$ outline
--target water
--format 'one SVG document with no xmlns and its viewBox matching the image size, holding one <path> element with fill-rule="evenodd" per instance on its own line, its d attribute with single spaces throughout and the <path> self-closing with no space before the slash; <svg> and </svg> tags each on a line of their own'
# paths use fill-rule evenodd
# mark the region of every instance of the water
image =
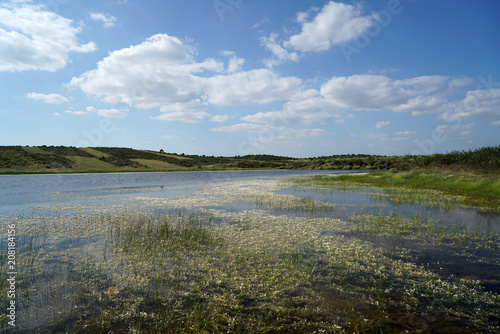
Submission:
<svg viewBox="0 0 500 334">
<path fill-rule="evenodd" d="M 76 332 L 77 326 L 97 326 L 92 314 L 103 309 L 114 308 L 118 326 L 137 322 L 136 314 L 123 311 L 144 296 L 156 296 L 149 281 L 163 284 L 165 302 L 176 301 L 183 296 L 196 296 L 201 285 L 209 299 L 227 289 L 238 295 L 244 291 L 243 314 L 268 303 L 275 307 L 269 296 L 279 293 L 278 304 L 285 298 L 287 305 L 294 305 L 295 295 L 310 309 L 320 310 L 317 318 L 308 319 L 315 323 L 336 314 L 349 325 L 353 314 L 338 312 L 344 308 L 352 311 L 344 295 L 335 290 L 336 285 L 357 292 L 356 306 L 364 317 L 370 315 L 364 310 L 373 309 L 373 279 L 379 279 L 384 288 L 386 311 L 394 319 L 394 328 L 387 319 L 387 329 L 406 328 L 417 330 L 414 318 L 433 309 L 436 318 L 426 318 L 426 324 L 437 331 L 454 321 L 447 311 L 481 310 L 478 314 L 460 314 L 472 319 L 485 313 L 478 323 L 499 323 L 496 303 L 491 301 L 500 291 L 498 237 L 478 241 L 469 235 L 462 239 L 445 239 L 455 234 L 443 234 L 444 239 L 420 233 L 418 238 L 392 230 L 359 230 L 363 223 L 352 217 L 358 215 L 414 217 L 440 221 L 449 226 L 461 226 L 486 233 L 499 231 L 499 214 L 481 214 L 473 209 L 457 208 L 444 209 L 412 203 L 394 203 L 383 196 L 384 190 L 376 188 L 347 189 L 313 188 L 277 182 L 291 177 L 329 173 L 333 171 L 275 171 L 256 171 L 32 175 L 0 176 L 0 220 L 6 223 L 15 220 L 19 234 L 16 238 L 20 272 L 18 289 L 30 294 L 30 301 L 18 296 L 20 332 L 47 332 L 56 325 L 68 332 Z M 186 252 L 168 252 L 168 246 L 150 256 L 143 251 L 165 240 L 146 233 L 148 225 L 166 218 L 189 218 L 192 214 L 208 219 L 207 223 L 224 241 L 224 247 L 210 248 L 210 233 L 202 234 L 200 247 L 186 248 Z M 315 292 L 314 296 L 331 296 L 321 303 L 301 290 L 305 281 Z M 437 307 L 427 308 L 430 288 Z M 261 282 L 267 282 L 270 292 L 260 296 Z M 152 299 L 136 305 L 164 305 Z M 236 287 L 233 276 L 249 282 Z M 173 279 L 185 271 L 186 275 L 172 286 Z M 414 294 L 419 303 L 400 297 Z M 146 282 L 143 288 L 137 285 L 137 276 Z M 468 288 L 472 284 L 481 284 L 479 288 Z M 126 253 L 119 246 L 131 247 Z M 195 239 L 186 239 L 191 246 Z M 270 260 L 271 265 L 259 265 Z M 290 313 L 300 312 L 301 306 Z M 458 302 L 451 296 L 463 298 Z M 215 254 L 225 260 L 219 262 Z M 153 307 L 152 314 L 160 314 Z M 210 280 L 213 285 L 202 285 Z M 341 219 L 314 219 L 324 217 Z M 6 274 L 0 272 L 3 282 Z M 4 241 L 0 249 L 7 248 Z"/>
<path fill-rule="evenodd" d="M 103 205 L 111 203 L 118 198 L 137 196 L 161 198 L 194 194 L 199 188 L 215 182 L 246 180 L 254 178 L 275 179 L 317 174 L 331 174 L 332 171 L 286 170 L 270 170 L 266 171 L 235 171 L 189 172 L 127 173 L 23 175 L 0 175 L 0 215 L 10 214 L 42 205 L 59 204 L 84 203 L 90 199 L 100 201 Z M 430 208 L 417 204 L 407 203 L 397 204 L 383 198 L 376 198 L 366 192 L 300 187 L 292 187 L 279 190 L 275 194 L 291 195 L 312 200 L 335 204 L 337 208 L 335 218 L 349 220 L 353 214 L 381 214 L 390 215 L 393 211 L 404 216 L 438 220 L 448 225 L 465 225 L 470 229 L 477 229 L 483 232 L 500 233 L 500 213 L 480 212 L 474 209 L 460 208 Z M 229 211 L 252 210 L 257 208 L 255 202 L 233 202 L 220 207 Z M 299 215 L 304 213 L 293 210 L 273 210 L 277 214 Z M 319 208 L 315 211 L 315 216 L 321 216 L 324 212 Z M 352 173 L 357 171 L 342 171 L 332 173 Z M 332 210 L 325 210 L 325 214 L 331 214 Z"/>
<path fill-rule="evenodd" d="M 163 197 L 187 194 L 196 191 L 196 187 L 215 182 L 256 178 L 278 178 L 311 174 L 329 173 L 327 171 L 270 170 L 272 171 L 225 171 L 203 172 L 169 172 L 147 173 L 73 174 L 25 175 L 0 175 L 0 215 L 40 205 L 55 203 L 76 203 L 91 198 L 105 199 L 114 197 L 141 196 Z"/>
<path fill-rule="evenodd" d="M 348 220 L 354 215 L 359 214 L 382 215 L 389 215 L 396 213 L 401 216 L 409 218 L 418 217 L 424 220 L 431 220 L 441 222 L 448 226 L 457 227 L 464 227 L 470 230 L 476 230 L 480 232 L 495 233 L 500 233 L 500 213 L 496 212 L 481 212 L 475 209 L 469 208 L 448 208 L 424 206 L 420 204 L 412 203 L 395 203 L 383 197 L 377 196 L 372 196 L 372 194 L 384 193 L 382 189 L 372 188 L 364 188 L 360 191 L 322 188 L 292 187 L 282 189 L 275 193 L 286 195 L 292 195 L 311 200 L 334 204 L 337 206 L 337 218 Z M 316 214 L 321 215 L 321 209 Z"/>
</svg>

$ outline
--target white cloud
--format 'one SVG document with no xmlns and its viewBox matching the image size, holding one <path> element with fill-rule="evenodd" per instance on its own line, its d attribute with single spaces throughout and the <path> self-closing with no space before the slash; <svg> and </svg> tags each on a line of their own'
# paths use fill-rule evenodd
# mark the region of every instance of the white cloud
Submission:
<svg viewBox="0 0 500 334">
<path fill-rule="evenodd" d="M 320 123 L 325 121 L 333 117 L 331 113 L 325 112 L 320 112 L 302 113 L 290 111 L 283 110 L 281 111 L 261 112 L 251 115 L 245 116 L 241 119 L 248 122 L 259 123 L 267 123 L 275 125 L 279 125 L 300 124 L 311 124 Z"/>
<path fill-rule="evenodd" d="M 298 60 L 298 52 L 289 52 L 279 44 L 277 40 L 279 36 L 275 33 L 271 33 L 269 37 L 261 37 L 260 41 L 263 46 L 273 54 L 273 57 L 271 58 L 264 59 L 264 63 L 268 68 L 272 68 L 275 66 L 287 61 L 294 61 L 294 62 Z"/>
<path fill-rule="evenodd" d="M 86 108 L 88 112 L 96 112 L 99 116 L 109 118 L 121 118 L 125 116 L 127 114 L 128 110 L 108 109 L 98 109 L 94 107 L 90 106 Z"/>
<path fill-rule="evenodd" d="M 400 132 L 395 132 L 394 135 L 399 136 L 411 136 L 416 134 L 418 132 L 414 131 L 398 131 Z"/>
<path fill-rule="evenodd" d="M 447 102 L 445 98 L 439 95 L 446 86 L 449 78 L 444 76 L 425 76 L 400 80 L 396 80 L 380 75 L 355 75 L 347 77 L 334 77 L 322 85 L 319 91 L 312 89 L 305 91 L 300 91 L 278 111 L 261 112 L 243 117 L 244 122 L 267 123 L 276 125 L 321 123 L 334 117 L 338 117 L 338 111 L 347 110 L 359 111 L 370 110 L 374 111 L 387 110 L 398 112 L 406 111 L 416 115 L 432 112 L 436 113 L 442 111 L 443 106 Z"/>
<path fill-rule="evenodd" d="M 330 119 L 335 115 L 329 112 L 331 106 L 327 100 L 319 96 L 319 91 L 312 89 L 300 91 L 293 95 L 292 100 L 284 104 L 281 111 L 259 112 L 255 114 L 246 116 L 241 119 L 245 121 L 257 123 L 269 123 L 275 125 L 304 124 L 309 124 L 320 123 Z"/>
<path fill-rule="evenodd" d="M 375 126 L 375 128 L 382 128 L 387 126 L 391 123 L 388 121 L 378 121 Z"/>
<path fill-rule="evenodd" d="M 500 126 L 500 120 L 498 121 L 494 121 L 489 124 L 492 126 Z"/>
<path fill-rule="evenodd" d="M 448 86 L 453 89 L 471 85 L 474 83 L 474 79 L 467 77 L 458 77 L 450 80 Z"/>
<path fill-rule="evenodd" d="M 320 91 L 322 96 L 329 100 L 332 105 L 336 105 L 338 109 L 357 110 L 383 110 L 406 111 L 414 110 L 411 107 L 421 107 L 422 101 L 417 100 L 410 102 L 414 98 L 439 91 L 446 83 L 448 77 L 440 76 L 425 76 L 401 80 L 394 80 L 388 77 L 380 75 L 355 75 L 348 77 L 334 77 L 322 86 Z"/>
<path fill-rule="evenodd" d="M 299 51 L 306 52 L 316 52 L 328 50 L 330 47 L 351 41 L 363 34 L 371 27 L 377 17 L 376 15 L 370 15 L 362 16 L 362 11 L 360 6 L 355 6 L 347 4 L 329 1 L 322 9 L 311 21 L 307 21 L 309 15 L 305 13 L 299 13 L 297 16 L 299 23 L 302 23 L 302 30 L 299 34 L 291 36 L 283 45 L 287 48 L 292 48 Z"/>
<path fill-rule="evenodd" d="M 233 57 L 229 60 L 227 72 L 230 73 L 232 73 L 240 71 L 245 61 L 245 59 L 243 58 Z"/>
<path fill-rule="evenodd" d="M 160 115 L 151 118 L 158 120 L 169 121 L 179 121 L 185 123 L 197 123 L 211 120 L 213 116 L 207 112 L 201 111 L 172 111 L 174 112 L 163 113 Z"/>
<path fill-rule="evenodd" d="M 46 103 L 55 104 L 59 104 L 70 101 L 69 100 L 69 99 L 59 94 L 45 94 L 32 92 L 32 93 L 27 94 L 27 97 L 32 99 L 39 100 L 40 100 Z"/>
<path fill-rule="evenodd" d="M 85 111 L 76 110 L 72 110 L 71 109 L 64 111 L 65 114 L 74 115 L 84 115 L 89 113 Z"/>
<path fill-rule="evenodd" d="M 220 52 L 223 56 L 230 57 L 227 67 L 227 71 L 228 73 L 232 73 L 240 71 L 242 67 L 245 62 L 245 60 L 246 59 L 237 57 L 235 53 L 232 51 L 226 50 L 224 50 Z"/>
<path fill-rule="evenodd" d="M 262 104 L 278 100 L 283 100 L 290 99 L 293 94 L 298 90 L 301 84 L 301 80 L 295 77 L 281 77 L 272 71 L 267 69 L 257 69 L 249 71 L 236 73 L 228 75 L 218 75 L 204 79 L 204 86 L 208 102 L 218 105 L 239 105 Z"/>
<path fill-rule="evenodd" d="M 500 117 L 500 89 L 495 89 L 484 90 L 468 91 L 465 98 L 461 100 L 449 102 L 443 109 L 444 109 L 443 113 L 437 118 L 440 119 L 452 121 L 453 120 L 459 120 L 483 118 L 490 117 Z"/>
<path fill-rule="evenodd" d="M 473 132 L 470 130 L 465 130 L 467 131 L 463 131 L 458 134 L 461 136 L 467 136 L 471 134 Z"/>
<path fill-rule="evenodd" d="M 407 103 L 399 105 L 394 107 L 393 110 L 397 112 L 411 112 L 413 116 L 420 115 L 428 113 L 433 113 L 440 112 L 443 108 L 446 102 L 447 102 L 445 98 L 437 96 L 417 96 L 417 97 L 409 99 Z"/>
<path fill-rule="evenodd" d="M 464 131 L 472 129 L 476 127 L 477 126 L 473 123 L 467 123 L 469 124 L 460 125 L 462 124 L 450 125 L 446 124 L 442 125 L 438 125 L 435 130 L 435 132 L 442 133 L 452 133 L 460 131 Z"/>
<path fill-rule="evenodd" d="M 56 71 L 65 67 L 69 60 L 69 52 L 86 53 L 96 51 L 96 45 L 92 42 L 83 45 L 79 43 L 77 36 L 81 29 L 73 26 L 73 21 L 62 17 L 54 13 L 45 10 L 43 6 L 21 2 L 0 5 L 0 71 L 22 71 L 33 70 Z"/>
<path fill-rule="evenodd" d="M 223 51 L 222 55 L 231 57 L 227 71 L 236 73 L 217 74 L 224 71 L 224 63 L 212 59 L 196 62 L 194 58 L 196 50 L 175 37 L 164 34 L 159 34 L 146 39 L 143 43 L 112 52 L 97 64 L 96 68 L 72 79 L 69 86 L 78 87 L 87 93 L 92 94 L 109 103 L 125 103 L 142 109 L 159 108 L 162 113 L 153 119 L 162 120 L 179 120 L 184 122 L 219 121 L 227 120 L 227 116 L 213 116 L 206 112 L 209 103 L 216 105 L 236 105 L 261 104 L 279 100 L 287 100 L 300 89 L 301 79 L 293 77 L 281 77 L 269 69 L 259 69 L 248 71 L 239 71 L 244 60 L 236 57 L 232 51 Z"/>
<path fill-rule="evenodd" d="M 207 121 L 221 122 L 227 120 L 228 117 L 224 115 L 219 115 L 213 116 L 205 111 L 208 109 L 208 104 L 197 99 L 184 103 L 176 103 L 168 105 L 162 106 L 160 110 L 162 114 L 151 118 L 158 120 L 171 121 L 178 121 L 186 123 L 196 123 L 200 122 Z"/>
<path fill-rule="evenodd" d="M 100 21 L 102 22 L 104 27 L 107 28 L 115 26 L 116 21 L 117 21 L 116 17 L 106 13 L 93 12 L 91 13 L 90 14 L 90 18 L 95 21 Z"/>
<path fill-rule="evenodd" d="M 72 79 L 70 83 L 70 87 L 78 87 L 87 93 L 95 95 L 105 101 L 111 103 L 119 103 L 134 104 L 139 108 L 148 109 L 176 103 L 185 103 L 197 98 L 202 90 L 202 79 L 193 74 L 205 71 L 219 71 L 223 70 L 223 64 L 212 59 L 208 59 L 200 63 L 195 62 L 193 58 L 195 50 L 186 45 L 180 39 L 164 34 L 159 34 L 146 39 L 143 43 L 112 52 L 97 64 L 97 68 Z"/>
<path fill-rule="evenodd" d="M 211 128 L 210 131 L 220 132 L 239 133 L 243 132 L 260 134 L 267 141 L 271 140 L 274 141 L 291 140 L 309 138 L 321 135 L 325 135 L 330 133 L 322 129 L 295 129 L 283 126 L 272 126 L 268 124 L 239 123 L 228 126 L 225 126 L 217 128 Z"/>
</svg>

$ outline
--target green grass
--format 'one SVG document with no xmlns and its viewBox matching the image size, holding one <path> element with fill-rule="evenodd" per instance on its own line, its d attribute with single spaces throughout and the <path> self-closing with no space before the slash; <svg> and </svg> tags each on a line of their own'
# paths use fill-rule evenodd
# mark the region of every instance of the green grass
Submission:
<svg viewBox="0 0 500 334">
<path fill-rule="evenodd" d="M 92 158 L 86 157 L 73 156 L 69 157 L 66 157 L 75 163 L 73 170 L 77 171 L 81 170 L 96 171 L 108 170 L 108 171 L 116 169 L 116 167 L 109 163 L 99 160 Z"/>
<path fill-rule="evenodd" d="M 394 188 L 398 189 L 423 191 L 430 190 L 439 192 L 438 196 L 445 195 L 455 197 L 456 201 L 461 201 L 465 204 L 470 205 L 485 210 L 489 210 L 500 211 L 500 171 L 496 170 L 488 172 L 482 171 L 433 168 L 420 168 L 409 171 L 401 172 L 386 171 L 359 175 L 341 175 L 333 177 L 323 176 L 317 177 L 312 179 L 314 184 L 322 185 L 326 186 L 331 185 L 336 185 L 344 183 L 362 185 L 367 185 L 379 187 L 386 189 Z M 424 196 L 426 192 L 421 192 Z"/>
</svg>

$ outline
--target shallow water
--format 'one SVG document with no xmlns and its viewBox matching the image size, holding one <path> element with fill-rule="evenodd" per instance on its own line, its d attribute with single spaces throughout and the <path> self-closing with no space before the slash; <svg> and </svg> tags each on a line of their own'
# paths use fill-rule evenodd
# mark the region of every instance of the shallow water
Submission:
<svg viewBox="0 0 500 334">
<path fill-rule="evenodd" d="M 348 220 L 354 215 L 362 213 L 363 214 L 389 215 L 396 213 L 401 216 L 410 218 L 417 217 L 425 220 L 430 219 L 441 222 L 449 226 L 463 227 L 475 231 L 493 233 L 500 233 L 500 212 L 482 212 L 472 208 L 453 208 L 431 207 L 420 204 L 412 203 L 395 203 L 382 197 L 374 196 L 372 194 L 383 194 L 385 190 L 377 188 L 368 188 L 364 187 L 360 190 L 348 190 L 299 187 L 289 187 L 277 191 L 276 194 L 291 195 L 322 202 L 334 204 L 338 207 L 338 218 Z M 317 215 L 325 214 L 318 211 Z"/>
<path fill-rule="evenodd" d="M 277 178 L 313 174 L 323 174 L 329 171 L 271 170 L 267 171 L 230 171 L 196 172 L 120 173 L 90 174 L 58 174 L 36 175 L 0 175 L 0 215 L 10 213 L 39 205 L 67 203 L 78 203 L 89 198 L 98 198 L 103 200 L 109 197 L 119 197 L 142 196 L 161 197 L 189 195 L 196 192 L 197 187 L 216 182 L 244 180 L 254 178 Z"/>
<path fill-rule="evenodd" d="M 321 310 L 311 316 L 303 314 L 308 333 L 317 330 L 316 321 L 326 321 L 330 329 L 352 329 L 351 298 L 356 300 L 358 320 L 369 319 L 377 309 L 373 291 L 376 278 L 385 286 L 385 310 L 394 321 L 388 319 L 383 332 L 404 328 L 417 333 L 420 325 L 413 318 L 431 311 L 441 315 L 442 321 L 427 317 L 426 325 L 438 330 L 450 322 L 471 325 L 471 320 L 484 315 L 479 322 L 483 329 L 500 324 L 495 304 L 500 287 L 500 255 L 498 251 L 498 238 L 482 238 L 498 230 L 498 215 L 484 216 L 472 209 L 457 208 L 445 209 L 409 203 L 396 204 L 378 195 L 384 190 L 373 188 L 345 190 L 291 186 L 281 182 L 291 177 L 332 172 L 328 171 L 240 171 L 236 172 L 207 172 L 128 174 L 37 175 L 0 177 L 0 223 L 17 223 L 19 257 L 24 266 L 19 274 L 30 300 L 18 296 L 20 332 L 50 332 L 56 326 L 67 333 L 80 326 L 102 326 L 101 312 L 115 312 L 115 326 L 136 322 L 137 312 L 158 315 L 159 309 L 145 309 L 140 302 L 134 312 L 124 311 L 155 290 L 162 291 L 166 303 L 184 299 L 188 308 L 181 311 L 191 314 L 190 305 L 198 300 L 208 301 L 227 292 L 228 310 L 243 308 L 241 314 L 249 317 L 270 312 L 283 302 L 291 307 L 291 315 L 306 309 Z M 147 242 L 162 231 L 154 227 L 170 219 L 172 231 L 185 232 L 183 222 L 190 219 L 202 222 L 209 232 L 197 236 L 201 247 L 188 248 L 188 252 L 170 251 L 163 246 L 153 255 L 142 255 L 146 247 L 157 247 L 156 242 Z M 399 231 L 375 230 L 363 220 L 362 215 L 379 217 L 414 218 L 445 224 L 451 231 L 438 232 L 444 237 L 421 234 L 416 239 Z M 210 240 L 224 239 L 223 248 L 210 248 Z M 465 320 L 458 320 L 471 306 L 477 314 L 465 314 Z M 478 233 L 478 241 L 472 237 L 470 231 Z M 414 291 L 430 296 L 413 296 Z M 192 246 L 194 238 L 183 240 Z M 196 299 L 201 290 L 204 299 Z"/>
</svg>

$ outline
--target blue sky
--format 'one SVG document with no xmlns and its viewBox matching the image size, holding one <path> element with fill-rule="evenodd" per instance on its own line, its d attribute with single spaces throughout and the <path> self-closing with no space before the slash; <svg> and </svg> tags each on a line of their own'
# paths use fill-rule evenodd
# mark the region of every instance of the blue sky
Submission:
<svg viewBox="0 0 500 334">
<path fill-rule="evenodd" d="M 14 0 L 0 2 L 0 145 L 113 146 L 191 154 L 221 155 L 270 154 L 303 157 L 351 153 L 394 155 L 440 153 L 500 144 L 500 3 L 496 1 L 446 1 L 394 0 L 352 1 L 176 0 L 48 0 L 38 1 Z"/>
</svg>

